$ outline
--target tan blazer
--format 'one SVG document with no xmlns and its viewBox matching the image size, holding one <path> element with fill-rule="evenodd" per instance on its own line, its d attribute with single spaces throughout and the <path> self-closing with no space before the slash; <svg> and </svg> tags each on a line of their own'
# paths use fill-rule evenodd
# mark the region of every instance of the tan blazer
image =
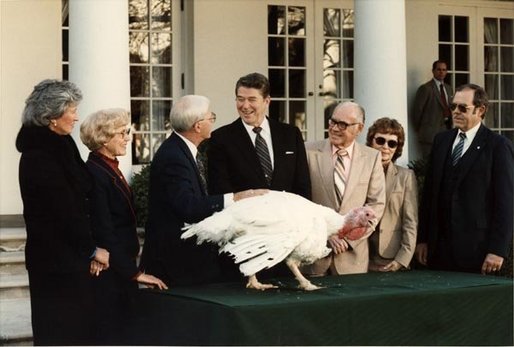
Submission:
<svg viewBox="0 0 514 347">
<path fill-rule="evenodd" d="M 355 143 L 348 180 L 339 212 L 346 213 L 352 208 L 366 205 L 372 207 L 377 216 L 365 237 L 356 241 L 348 241 L 352 249 L 337 255 L 331 254 L 309 266 L 302 268 L 303 273 L 313 275 L 324 275 L 330 269 L 332 274 L 367 273 L 369 263 L 368 238 L 373 231 L 384 210 L 385 200 L 385 179 L 381 161 L 381 154 L 377 150 Z M 313 202 L 335 209 L 337 204 L 335 195 L 333 174 L 334 168 L 331 145 L 328 139 L 306 144 L 307 154 L 311 179 Z"/>
<path fill-rule="evenodd" d="M 385 265 L 394 259 L 407 269 L 413 256 L 416 244 L 418 217 L 417 192 L 417 184 L 415 175 L 412 170 L 392 164 L 390 164 L 386 174 L 386 203 L 384 213 L 376 232 L 371 235 L 370 240 L 370 253 L 373 255 L 371 260 L 379 265 Z"/>
</svg>

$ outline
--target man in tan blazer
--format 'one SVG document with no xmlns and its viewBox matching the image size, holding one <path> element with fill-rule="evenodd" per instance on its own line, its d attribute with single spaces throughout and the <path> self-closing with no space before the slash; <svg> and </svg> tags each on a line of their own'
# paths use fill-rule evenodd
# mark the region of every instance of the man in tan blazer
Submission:
<svg viewBox="0 0 514 347">
<path fill-rule="evenodd" d="M 346 213 L 352 208 L 367 205 L 375 211 L 376 219 L 372 220 L 364 237 L 357 241 L 341 240 L 336 237 L 331 237 L 328 242 L 333 251 L 330 255 L 301 270 L 307 275 L 325 275 L 329 269 L 331 274 L 335 275 L 367 272 L 369 262 L 368 239 L 383 214 L 385 202 L 385 179 L 381 161 L 381 155 L 379 151 L 357 143 L 355 139 L 364 127 L 365 113 L 361 106 L 352 102 L 343 102 L 336 107 L 329 121 L 328 139 L 306 144 L 312 189 L 312 200 L 316 203 L 332 208 L 342 214 Z M 336 195 L 334 172 L 339 149 L 347 151 L 342 157 L 344 165 L 343 173 L 344 187 L 341 204 Z"/>
</svg>

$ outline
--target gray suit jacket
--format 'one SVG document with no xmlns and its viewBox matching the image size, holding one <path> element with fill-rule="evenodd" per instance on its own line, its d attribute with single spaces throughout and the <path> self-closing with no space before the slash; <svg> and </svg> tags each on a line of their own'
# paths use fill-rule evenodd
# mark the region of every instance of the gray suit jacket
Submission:
<svg viewBox="0 0 514 347">
<path fill-rule="evenodd" d="M 381 161 L 381 153 L 374 149 L 355 143 L 350 171 L 341 206 L 338 211 L 343 214 L 353 208 L 366 205 L 371 207 L 377 215 L 377 219 L 373 220 L 365 237 L 355 241 L 348 241 L 352 249 L 337 255 L 332 254 L 301 270 L 307 274 L 322 275 L 330 268 L 332 274 L 367 273 L 369 261 L 368 239 L 383 214 L 385 202 L 385 179 Z M 334 189 L 334 178 L 333 174 L 334 168 L 331 145 L 328 139 L 306 144 L 311 181 L 313 202 L 335 209 L 337 204 Z"/>
<path fill-rule="evenodd" d="M 378 265 L 385 265 L 394 259 L 406 268 L 408 267 L 415 251 L 418 220 L 417 189 L 417 184 L 415 175 L 412 170 L 392 164 L 390 164 L 386 174 L 386 203 L 384 212 L 378 228 L 370 237 L 370 253 L 375 256 L 371 257 Z"/>
<path fill-rule="evenodd" d="M 436 84 L 432 78 L 431 80 L 420 86 L 417 91 L 411 115 L 412 123 L 417 134 L 419 143 L 424 147 L 424 154 L 428 154 L 434 136 L 438 133 L 447 129 L 443 115 L 444 109 L 443 103 L 440 96 L 440 92 Z M 445 83 L 444 87 L 448 96 L 448 103 L 451 103 L 453 92 L 451 86 Z"/>
</svg>

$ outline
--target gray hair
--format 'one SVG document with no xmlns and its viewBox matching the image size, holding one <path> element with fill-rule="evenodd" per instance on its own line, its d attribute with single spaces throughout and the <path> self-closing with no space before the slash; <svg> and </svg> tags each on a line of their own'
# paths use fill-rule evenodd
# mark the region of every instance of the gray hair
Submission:
<svg viewBox="0 0 514 347">
<path fill-rule="evenodd" d="M 345 101 L 337 105 L 332 114 L 336 114 L 341 108 L 348 107 L 354 108 L 357 112 L 356 111 L 356 116 L 364 125 L 365 121 L 365 112 L 364 108 L 360 105 L 358 103 L 349 101 Z"/>
<path fill-rule="evenodd" d="M 172 128 L 179 133 L 191 129 L 195 123 L 205 118 L 210 106 L 210 101 L 207 97 L 199 95 L 187 95 L 182 97 L 176 102 L 174 103 L 170 113 L 170 119 Z"/>
<path fill-rule="evenodd" d="M 129 113 L 125 109 L 119 108 L 113 108 L 109 109 L 100 110 L 89 115 L 81 125 L 80 128 L 80 137 L 83 143 L 92 151 L 99 149 L 104 144 L 111 140 L 112 137 L 116 135 L 117 128 L 126 127 L 130 121 Z"/>
<path fill-rule="evenodd" d="M 78 87 L 71 82 L 52 79 L 46 79 L 37 84 L 34 89 L 25 102 L 25 107 L 22 114 L 22 124 L 26 126 L 40 126 L 47 127 L 52 119 L 56 119 L 61 117 L 68 107 L 77 106 L 82 99 L 82 94 Z"/>
</svg>

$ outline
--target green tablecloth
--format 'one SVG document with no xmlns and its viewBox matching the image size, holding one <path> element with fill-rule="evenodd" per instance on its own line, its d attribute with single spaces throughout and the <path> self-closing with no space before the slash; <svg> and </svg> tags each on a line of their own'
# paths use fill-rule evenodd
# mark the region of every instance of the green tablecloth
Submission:
<svg viewBox="0 0 514 347">
<path fill-rule="evenodd" d="M 472 274 L 428 271 L 406 271 L 397 273 L 375 273 L 317 278 L 313 282 L 326 287 L 322 290 L 307 292 L 297 290 L 295 281 L 291 279 L 276 281 L 282 288 L 263 292 L 246 289 L 242 283 L 213 284 L 206 286 L 172 288 L 167 291 L 141 290 L 134 311 L 132 331 L 134 344 L 157 345 L 513 345 L 513 283 L 510 279 Z"/>
</svg>

